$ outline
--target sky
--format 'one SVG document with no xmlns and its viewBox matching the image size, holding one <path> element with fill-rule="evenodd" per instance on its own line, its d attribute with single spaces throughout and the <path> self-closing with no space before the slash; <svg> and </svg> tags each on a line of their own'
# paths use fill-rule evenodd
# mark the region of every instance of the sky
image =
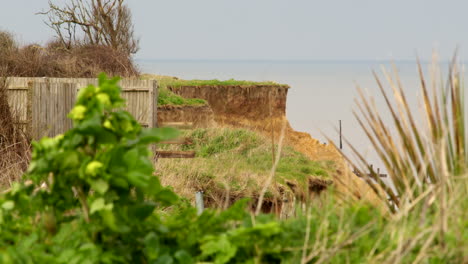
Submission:
<svg viewBox="0 0 468 264">
<path fill-rule="evenodd" d="M 217 0 L 126 0 L 133 13 L 136 32 L 140 39 L 141 50 L 135 55 L 136 59 L 221 60 L 397 60 L 412 60 L 416 54 L 427 57 L 435 48 L 442 57 L 450 57 L 457 46 L 460 51 L 460 58 L 466 61 L 468 45 L 468 0 L 394 0 L 390 1 L 370 0 Z M 47 0 L 0 0 L 0 29 L 11 31 L 17 35 L 19 40 L 24 43 L 43 43 L 53 37 L 53 32 L 42 22 L 44 18 L 34 13 L 47 9 Z M 66 0 L 55 0 L 56 4 Z"/>
</svg>

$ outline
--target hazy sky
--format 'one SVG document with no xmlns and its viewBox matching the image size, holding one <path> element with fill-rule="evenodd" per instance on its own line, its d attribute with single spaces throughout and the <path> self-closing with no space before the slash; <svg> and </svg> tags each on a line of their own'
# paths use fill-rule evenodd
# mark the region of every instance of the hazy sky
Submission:
<svg viewBox="0 0 468 264">
<path fill-rule="evenodd" d="M 416 51 L 424 57 L 429 56 L 433 48 L 437 49 L 443 57 L 448 57 L 454 50 L 456 46 L 460 47 L 462 59 L 467 59 L 466 53 L 468 42 L 468 0 L 394 0 L 390 1 L 370 0 L 184 0 L 127 0 L 133 12 L 137 33 L 141 38 L 141 49 L 136 57 L 142 59 L 245 59 L 276 60 L 346 60 L 413 59 Z M 0 0 L 0 29 L 8 30 L 16 33 L 22 42 L 44 42 L 52 37 L 52 31 L 42 23 L 42 17 L 33 13 L 47 8 L 47 0 Z"/>
</svg>

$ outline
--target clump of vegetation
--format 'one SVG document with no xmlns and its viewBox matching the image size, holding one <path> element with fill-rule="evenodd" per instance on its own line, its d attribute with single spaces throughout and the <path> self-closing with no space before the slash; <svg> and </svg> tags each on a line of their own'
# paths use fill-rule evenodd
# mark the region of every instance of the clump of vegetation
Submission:
<svg viewBox="0 0 468 264">
<path fill-rule="evenodd" d="M 171 79 L 167 79 L 165 85 L 170 87 L 175 88 L 183 86 L 242 86 L 269 86 L 290 87 L 285 84 L 281 84 L 271 81 L 257 82 L 253 81 L 239 80 L 232 79 L 226 80 L 216 80 L 218 79 L 210 80 L 191 80 Z"/>
<path fill-rule="evenodd" d="M 159 88 L 158 100 L 158 104 L 159 106 L 170 105 L 179 105 L 181 106 L 186 105 L 190 105 L 194 106 L 199 105 L 199 106 L 207 104 L 206 100 L 195 98 L 185 98 L 181 96 L 174 93 L 168 89 L 163 87 Z"/>
<path fill-rule="evenodd" d="M 64 48 L 59 42 L 53 41 L 44 46 L 33 44 L 21 46 L 14 40 L 14 36 L 7 32 L 2 31 L 0 34 L 0 67 L 4 76 L 27 77 L 59 77 L 82 78 L 91 78 L 96 76 L 101 72 L 105 72 L 113 76 L 119 75 L 129 77 L 138 75 L 138 71 L 130 55 L 126 53 L 105 45 L 89 44 L 76 44 L 68 48 Z"/>
<path fill-rule="evenodd" d="M 269 175 L 273 165 L 274 155 L 273 151 L 279 147 L 274 143 L 273 147 L 271 140 L 253 131 L 245 129 L 216 128 L 198 129 L 186 132 L 182 135 L 189 138 L 192 144 L 184 146 L 182 150 L 192 150 L 196 152 L 196 158 L 188 160 L 159 160 L 156 166 L 163 182 L 174 187 L 177 192 L 183 194 L 187 197 L 192 197 L 195 190 L 203 190 L 207 195 L 220 200 L 229 192 L 231 196 L 239 199 L 243 197 L 256 197 L 260 192 L 266 179 Z M 281 196 L 277 187 L 277 183 L 285 186 L 287 181 L 298 185 L 301 192 L 306 189 L 310 177 L 328 179 L 329 172 L 333 167 L 333 163 L 328 163 L 311 161 L 304 155 L 294 150 L 290 147 L 284 147 L 281 156 L 276 172 L 275 179 L 276 184 L 270 188 L 269 193 L 277 198 Z M 173 149 L 178 147 L 161 145 L 160 148 L 168 148 Z M 218 205 L 223 203 L 217 200 Z"/>
<path fill-rule="evenodd" d="M 7 78 L 0 77 L 0 191 L 7 187 L 11 186 L 11 184 L 19 179 L 26 169 L 29 163 L 30 145 L 28 140 L 18 124 L 15 109 L 11 109 L 8 102 L 7 89 L 8 83 Z"/>
<path fill-rule="evenodd" d="M 49 1 L 49 10 L 42 13 L 48 17 L 46 23 L 55 33 L 55 39 L 44 46 L 36 44 L 20 45 L 16 42 L 12 33 L 0 31 L 0 68 L 5 76 L 28 77 L 61 77 L 80 78 L 84 77 L 91 78 L 96 76 L 101 72 L 105 72 L 109 75 L 115 76 L 136 77 L 139 73 L 131 56 L 138 51 L 138 40 L 134 35 L 132 19 L 130 9 L 125 5 L 124 0 L 69 0 L 61 6 Z"/>
<path fill-rule="evenodd" d="M 178 78 L 167 76 L 147 74 L 144 74 L 140 76 L 143 79 L 154 79 L 158 81 L 159 92 L 158 99 L 158 105 L 162 106 L 167 105 L 176 105 L 181 106 L 186 105 L 190 105 L 194 106 L 199 105 L 199 106 L 203 105 L 207 105 L 207 101 L 202 99 L 194 98 L 185 98 L 181 96 L 176 94 L 167 88 L 167 84 L 171 81 Z"/>
</svg>

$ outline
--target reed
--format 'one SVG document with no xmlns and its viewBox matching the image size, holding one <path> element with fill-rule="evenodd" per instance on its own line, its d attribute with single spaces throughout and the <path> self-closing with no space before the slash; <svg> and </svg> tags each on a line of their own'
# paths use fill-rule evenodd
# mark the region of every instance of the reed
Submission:
<svg viewBox="0 0 468 264">
<path fill-rule="evenodd" d="M 466 187 L 466 181 L 456 181 L 466 173 L 467 156 L 466 148 L 464 93 L 461 74 L 454 58 L 449 68 L 446 82 L 440 81 L 440 68 L 435 59 L 430 68 L 430 82 L 426 79 L 420 62 L 416 63 L 419 76 L 421 99 L 421 116 L 416 115 L 409 103 L 395 65 L 390 72 L 383 68 L 382 73 L 391 91 L 386 90 L 383 80 L 374 71 L 374 76 L 391 117 L 391 126 L 382 118 L 382 114 L 378 112 L 374 98 L 368 96 L 358 87 L 359 97 L 356 101 L 358 109 L 354 113 L 357 120 L 370 141 L 378 156 L 382 162 L 395 188 L 392 188 L 383 182 L 361 153 L 351 146 L 356 158 L 352 163 L 361 175 L 369 175 L 364 177 L 367 183 L 386 203 L 390 211 L 395 212 L 406 211 L 420 201 L 434 201 L 445 202 L 444 196 L 450 194 L 453 184 L 462 184 Z"/>
</svg>

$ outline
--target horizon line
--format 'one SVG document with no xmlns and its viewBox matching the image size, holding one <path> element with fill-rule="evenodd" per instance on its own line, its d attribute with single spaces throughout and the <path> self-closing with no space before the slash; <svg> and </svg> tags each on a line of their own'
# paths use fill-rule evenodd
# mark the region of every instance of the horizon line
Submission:
<svg viewBox="0 0 468 264">
<path fill-rule="evenodd" d="M 370 63 L 368 62 L 377 63 L 415 63 L 419 60 L 415 59 L 231 59 L 213 59 L 209 58 L 203 59 L 188 58 L 184 59 L 180 58 L 135 58 L 135 61 L 148 62 L 208 62 L 271 62 L 275 62 L 310 63 Z M 421 63 L 424 64 L 432 63 L 432 60 L 420 60 Z M 438 63 L 451 63 L 451 60 L 439 60 Z M 465 60 L 461 60 L 460 63 L 465 63 Z"/>
</svg>

